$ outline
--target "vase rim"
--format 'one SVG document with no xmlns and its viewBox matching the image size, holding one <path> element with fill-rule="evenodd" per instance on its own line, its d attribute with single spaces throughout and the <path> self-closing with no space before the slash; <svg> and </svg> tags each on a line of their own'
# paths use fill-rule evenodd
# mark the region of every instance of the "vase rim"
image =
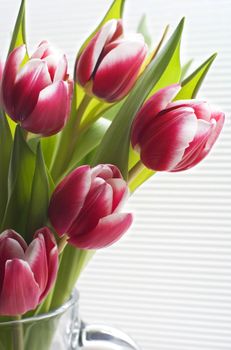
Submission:
<svg viewBox="0 0 231 350">
<path fill-rule="evenodd" d="M 13 320 L 0 322 L 0 327 L 3 326 L 8 326 L 20 323 L 24 323 L 35 322 L 49 319 L 56 316 L 61 315 L 64 313 L 75 304 L 78 303 L 79 299 L 79 292 L 75 288 L 69 299 L 61 306 L 60 307 L 50 311 L 49 312 L 24 318 L 17 320 Z"/>
</svg>

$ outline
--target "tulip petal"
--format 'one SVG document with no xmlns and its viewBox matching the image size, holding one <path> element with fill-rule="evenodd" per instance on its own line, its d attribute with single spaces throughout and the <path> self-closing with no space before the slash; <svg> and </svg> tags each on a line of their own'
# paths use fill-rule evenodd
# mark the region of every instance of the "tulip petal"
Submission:
<svg viewBox="0 0 231 350">
<path fill-rule="evenodd" d="M 217 111 L 213 111 L 211 115 L 211 122 L 215 121 L 215 123 L 213 123 L 214 127 L 213 126 L 213 131 L 210 136 L 206 144 L 205 151 L 208 153 L 216 141 L 223 127 L 225 120 L 225 115 L 223 112 Z"/>
<path fill-rule="evenodd" d="M 12 96 L 12 100 L 15 107 L 14 116 L 18 121 L 23 121 L 33 110 L 38 100 L 39 95 L 40 91 L 52 83 L 48 70 L 47 64 L 39 59 L 34 59 L 27 62 L 20 71 L 17 76 L 13 89 Z"/>
<path fill-rule="evenodd" d="M 180 171 L 189 169 L 194 166 L 198 164 L 199 162 L 205 158 L 210 151 L 218 137 L 222 129 L 224 122 L 224 114 L 221 112 L 213 112 L 211 121 L 209 125 L 209 129 L 205 135 L 196 141 L 198 141 L 198 142 L 192 150 L 190 153 L 189 151 L 183 156 L 183 161 L 179 163 L 176 169 L 176 171 Z M 190 147 L 191 149 L 191 144 Z"/>
<path fill-rule="evenodd" d="M 48 269 L 46 251 L 45 243 L 44 239 L 42 235 L 40 235 L 32 241 L 27 250 L 25 256 L 26 256 L 26 260 L 30 266 L 31 269 L 34 275 L 34 277 L 39 286 L 40 290 L 40 294 L 41 292 L 42 294 L 46 287 L 48 279 Z"/>
<path fill-rule="evenodd" d="M 110 245 L 119 240 L 122 235 L 127 231 L 130 226 L 132 222 L 132 214 L 128 213 L 118 213 L 114 214 L 106 216 L 108 217 L 101 218 L 98 224 L 95 229 L 88 233 L 81 235 L 74 236 L 69 238 L 69 243 L 81 249 L 98 249 L 106 247 Z"/>
<path fill-rule="evenodd" d="M 40 292 L 39 287 L 34 278 L 34 276 L 30 268 L 29 264 L 25 261 L 18 259 L 14 259 L 6 261 L 4 281 L 1 292 L 0 299 L 0 315 L 10 316 L 14 316 L 23 314 L 28 311 L 36 308 L 38 304 Z"/>
<path fill-rule="evenodd" d="M 49 45 L 48 41 L 45 40 L 41 42 L 36 50 L 31 57 L 32 58 L 38 58 L 43 59 L 48 56 L 53 54 L 54 53 L 52 47 Z"/>
<path fill-rule="evenodd" d="M 48 272 L 48 279 L 46 287 L 42 294 L 40 296 L 39 302 L 41 302 L 49 292 L 55 281 L 57 276 L 58 266 L 58 250 L 56 242 L 54 237 L 48 227 L 44 227 L 36 231 L 35 236 L 36 237 L 43 237 L 45 244 L 47 260 Z"/>
<path fill-rule="evenodd" d="M 100 164 L 91 169 L 91 175 L 92 181 L 95 177 L 99 177 L 106 180 L 107 179 L 113 177 L 113 172 L 111 168 L 106 164 Z"/>
<path fill-rule="evenodd" d="M 59 61 L 59 57 L 58 57 L 55 55 L 48 55 L 50 56 L 46 56 L 43 60 L 45 62 L 46 62 L 48 69 L 50 75 L 51 81 L 54 81 L 54 78 L 57 66 Z M 59 79 L 57 80 L 61 80 L 63 79 Z"/>
<path fill-rule="evenodd" d="M 145 44 L 143 40 L 131 40 L 129 41 L 121 40 L 121 43 L 108 53 L 102 60 L 99 66 L 96 71 L 93 81 L 93 93 L 99 97 L 105 99 L 110 102 L 112 102 L 117 99 L 119 99 L 127 93 L 133 85 L 136 80 L 139 71 L 145 57 L 147 49 Z"/>
<path fill-rule="evenodd" d="M 59 235 L 63 235 L 67 232 L 78 215 L 80 211 L 83 206 L 84 201 L 90 189 L 91 181 L 91 174 L 89 166 L 80 166 L 70 174 L 58 185 L 51 198 L 49 209 L 49 217 L 53 226 Z"/>
<path fill-rule="evenodd" d="M 77 218 L 73 224 L 67 234 L 70 236 L 80 235 L 90 231 L 97 225 L 101 217 L 107 216 L 107 215 L 111 214 L 112 210 L 112 206 L 113 194 L 112 187 L 106 183 L 103 179 L 99 178 L 95 178 L 92 182 L 91 188 L 85 200 L 84 205 Z"/>
<path fill-rule="evenodd" d="M 25 260 L 25 256 L 24 251 L 20 244 L 19 244 L 17 240 L 10 238 L 5 237 L 5 238 L 1 240 L 0 245 L 0 289 L 1 291 L 3 280 L 4 280 L 5 266 L 6 261 L 15 258 L 17 258 Z"/>
<path fill-rule="evenodd" d="M 197 129 L 197 119 L 192 109 L 184 107 L 169 112 L 165 115 L 159 115 L 152 125 L 143 136 L 143 144 L 141 144 L 141 159 L 145 166 L 156 171 L 168 171 L 174 169 L 177 164 L 182 160 L 185 150 L 193 140 Z"/>
<path fill-rule="evenodd" d="M 114 178 L 112 178 L 105 181 L 109 184 L 110 184 L 113 190 L 113 199 L 112 212 L 118 211 L 120 209 L 128 195 L 128 190 L 127 183 L 122 179 Z"/>
<path fill-rule="evenodd" d="M 90 80 L 97 63 L 105 45 L 107 43 L 112 39 L 117 30 L 117 22 L 114 18 L 105 24 L 101 29 L 91 40 L 80 56 L 77 63 L 76 72 L 76 80 L 83 86 Z"/>
<path fill-rule="evenodd" d="M 132 147 L 136 148 L 140 141 L 140 137 L 142 136 L 144 131 L 148 128 L 149 123 L 162 111 L 167 107 L 169 103 L 177 94 L 181 88 L 179 84 L 175 84 L 164 88 L 155 93 L 151 98 L 149 98 L 140 110 L 134 120 L 132 127 L 131 137 Z"/>
<path fill-rule="evenodd" d="M 63 55 L 59 61 L 57 65 L 54 77 L 54 82 L 60 80 L 65 80 L 67 76 L 67 72 L 68 64 L 67 59 L 65 55 Z"/>
<path fill-rule="evenodd" d="M 12 94 L 12 90 L 14 85 L 15 80 L 21 64 L 26 53 L 26 50 L 25 45 L 22 45 L 13 50 L 10 54 L 6 62 L 2 78 L 2 84 L 1 95 L 2 93 L 1 101 L 2 99 L 4 105 L 7 112 L 11 117 L 13 119 L 16 121 L 18 120 L 14 117 L 14 102 Z"/>
<path fill-rule="evenodd" d="M 67 115 L 68 105 L 70 102 L 69 98 L 68 83 L 63 81 L 58 81 L 47 87 L 40 92 L 37 103 L 33 111 L 27 118 L 22 121 L 22 127 L 31 132 L 37 134 L 41 134 L 45 136 L 48 136 L 56 133 L 62 129 L 67 119 Z"/>
<path fill-rule="evenodd" d="M 197 125 L 197 130 L 195 136 L 193 140 L 185 151 L 183 158 L 172 171 L 180 171 L 188 169 L 193 166 L 197 164 L 196 159 L 198 158 L 206 143 L 212 130 L 212 124 L 206 121 L 199 119 Z"/>
<path fill-rule="evenodd" d="M 25 241 L 22 236 L 21 236 L 15 231 L 11 229 L 8 229 L 4 231 L 0 234 L 0 243 L 1 245 L 1 241 L 5 239 L 6 238 L 11 238 L 17 241 L 23 249 L 25 252 L 27 248 L 28 247 L 26 242 Z"/>
<path fill-rule="evenodd" d="M 193 108 L 194 112 L 198 119 L 202 119 L 206 121 L 210 121 L 211 117 L 211 109 L 209 105 L 206 101 L 190 100 L 178 100 L 173 102 L 168 105 L 168 109 L 170 109 L 180 107 L 189 107 Z"/>
</svg>

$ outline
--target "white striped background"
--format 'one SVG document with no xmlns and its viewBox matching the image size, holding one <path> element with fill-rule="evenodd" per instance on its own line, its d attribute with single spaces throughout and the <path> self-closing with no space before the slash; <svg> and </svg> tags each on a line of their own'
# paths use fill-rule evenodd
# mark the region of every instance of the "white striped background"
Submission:
<svg viewBox="0 0 231 350">
<path fill-rule="evenodd" d="M 183 43 L 183 60 L 193 57 L 197 66 L 216 50 L 219 54 L 201 91 L 200 96 L 205 97 L 226 111 L 227 117 L 225 128 L 218 142 L 207 159 L 197 167 L 185 173 L 167 174 L 158 174 L 141 188 L 130 200 L 129 207 L 135 214 L 135 221 L 131 230 L 118 244 L 108 249 L 98 252 L 83 275 L 80 283 L 82 314 L 85 319 L 92 322 L 106 322 L 122 328 L 135 338 L 143 350 L 231 350 L 231 181 L 231 129 L 229 116 L 231 109 L 231 21 L 231 0 L 164 0 L 128 0 L 126 15 L 128 29 L 134 29 L 142 13 L 148 13 L 150 28 L 156 41 L 164 25 L 170 22 L 172 29 L 183 15 L 187 20 Z M 47 38 L 67 52 L 72 63 L 81 40 L 97 22 L 97 18 L 111 2 L 107 0 L 64 0 L 35 1 L 29 0 L 29 41 L 31 48 L 42 39 Z M 0 0 L 0 50 L 4 53 L 6 49 L 13 18 L 20 0 Z"/>
</svg>

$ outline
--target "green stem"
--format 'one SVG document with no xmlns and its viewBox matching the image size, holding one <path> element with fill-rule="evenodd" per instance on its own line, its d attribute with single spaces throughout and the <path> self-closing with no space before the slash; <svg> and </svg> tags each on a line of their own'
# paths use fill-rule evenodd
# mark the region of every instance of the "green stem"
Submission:
<svg viewBox="0 0 231 350">
<path fill-rule="evenodd" d="M 19 322 L 16 322 L 13 329 L 13 349 L 16 350 L 24 350 L 24 339 L 23 324 Z M 16 321 L 20 321 L 21 320 L 21 316 L 16 316 L 15 319 Z"/>
<path fill-rule="evenodd" d="M 60 264 L 57 278 L 53 295 L 52 301 L 50 305 L 50 310 L 56 309 L 62 305 L 70 296 L 80 275 L 82 271 L 94 254 L 95 252 L 91 250 L 82 250 L 74 247 L 68 244 L 65 248 L 62 254 L 62 258 Z"/>
<path fill-rule="evenodd" d="M 144 168 L 144 166 L 140 159 L 131 169 L 129 172 L 128 179 L 128 183 L 130 184 L 136 177 Z"/>
<path fill-rule="evenodd" d="M 77 110 L 73 111 L 68 122 L 61 135 L 58 148 L 51 172 L 52 177 L 57 183 L 65 173 L 72 158 L 74 152 L 78 137 L 79 133 L 79 128 L 81 120 L 92 98 L 91 96 L 85 95 L 82 100 Z"/>
</svg>

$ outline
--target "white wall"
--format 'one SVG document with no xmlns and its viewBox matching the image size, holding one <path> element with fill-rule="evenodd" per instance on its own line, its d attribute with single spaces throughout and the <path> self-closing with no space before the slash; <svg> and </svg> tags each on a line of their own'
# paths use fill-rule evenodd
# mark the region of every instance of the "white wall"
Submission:
<svg viewBox="0 0 231 350">
<path fill-rule="evenodd" d="M 162 26 L 169 22 L 173 28 L 184 14 L 187 20 L 183 44 L 184 59 L 195 56 L 195 65 L 198 65 L 212 53 L 218 51 L 219 55 L 199 95 L 209 99 L 227 112 L 227 119 L 224 131 L 209 157 L 200 165 L 186 173 L 156 175 L 131 198 L 129 206 L 135 213 L 135 222 L 127 236 L 116 245 L 97 254 L 83 275 L 79 288 L 81 292 L 82 314 L 86 320 L 106 322 L 119 326 L 131 334 L 145 350 L 231 350 L 231 344 L 231 204 L 231 129 L 229 116 L 231 109 L 231 47 L 230 43 L 231 29 L 230 17 L 231 13 L 231 2 L 227 0 L 177 0 L 173 1 L 149 0 L 128 0 L 127 12 L 128 28 L 134 28 L 142 12 L 148 12 L 150 27 L 156 40 L 160 36 Z M 28 0 L 30 17 L 29 24 L 30 31 L 29 40 L 31 48 L 43 38 L 48 38 L 67 52 L 72 62 L 81 40 L 97 22 L 97 18 L 111 2 L 107 0 L 92 0 L 38 1 Z M 1 0 L 0 5 L 0 41 L 3 51 L 7 46 L 6 38 L 13 23 L 11 12 L 16 13 L 19 0 Z"/>
</svg>

